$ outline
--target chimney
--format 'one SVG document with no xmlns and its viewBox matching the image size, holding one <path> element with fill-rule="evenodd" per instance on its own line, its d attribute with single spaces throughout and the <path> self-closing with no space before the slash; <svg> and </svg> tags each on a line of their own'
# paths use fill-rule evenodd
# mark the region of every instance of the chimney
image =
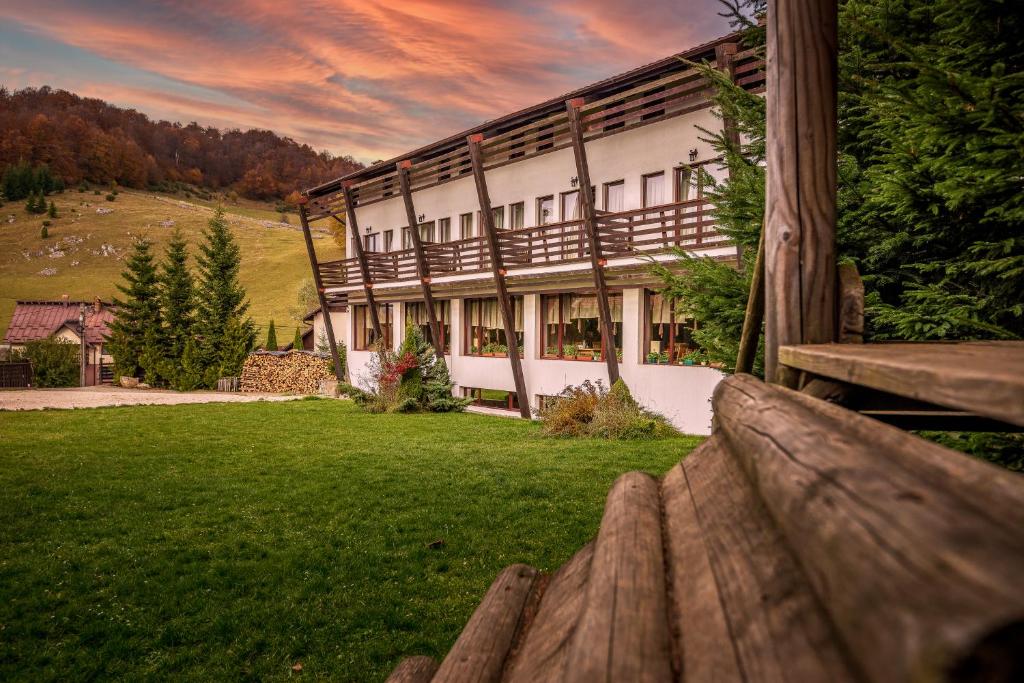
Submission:
<svg viewBox="0 0 1024 683">
<path fill-rule="evenodd" d="M 66 308 L 69 304 L 69 295 L 65 293 L 65 294 L 62 295 L 62 303 Z"/>
<path fill-rule="evenodd" d="M 102 302 L 98 296 L 94 298 L 93 309 L 96 314 L 100 313 L 102 309 Z"/>
</svg>

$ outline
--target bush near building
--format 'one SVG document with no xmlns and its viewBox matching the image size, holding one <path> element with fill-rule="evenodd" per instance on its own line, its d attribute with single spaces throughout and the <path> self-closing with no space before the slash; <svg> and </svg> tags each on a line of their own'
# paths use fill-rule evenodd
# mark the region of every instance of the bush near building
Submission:
<svg viewBox="0 0 1024 683">
<path fill-rule="evenodd" d="M 72 342 L 52 337 L 44 339 L 26 342 L 25 349 L 14 354 L 14 359 L 28 359 L 32 364 L 34 380 L 34 386 L 42 388 L 75 387 L 79 385 L 80 377 L 80 347 Z"/>
<path fill-rule="evenodd" d="M 593 437 L 618 440 L 657 438 L 679 434 L 665 418 L 642 407 L 632 396 L 625 382 L 619 378 L 608 391 L 600 380 L 594 383 L 587 380 L 581 385 L 568 387 L 557 397 L 547 403 L 540 412 L 543 432 L 549 436 L 562 437 Z"/>
</svg>

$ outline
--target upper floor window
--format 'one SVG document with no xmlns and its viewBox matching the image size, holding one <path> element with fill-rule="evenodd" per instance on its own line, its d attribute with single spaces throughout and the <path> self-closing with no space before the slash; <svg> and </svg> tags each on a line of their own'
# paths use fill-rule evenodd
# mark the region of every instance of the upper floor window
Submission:
<svg viewBox="0 0 1024 683">
<path fill-rule="evenodd" d="M 525 206 L 524 202 L 518 202 L 509 205 L 510 221 L 510 229 L 520 229 L 525 227 Z"/>
<path fill-rule="evenodd" d="M 620 212 L 625 210 L 624 203 L 624 180 L 620 180 L 612 182 L 605 183 L 603 187 L 603 206 L 605 211 L 612 212 Z"/>
<path fill-rule="evenodd" d="M 550 195 L 548 196 L 537 198 L 537 225 L 543 225 L 554 222 L 555 218 L 554 211 L 554 197 Z"/>
<path fill-rule="evenodd" d="M 394 230 L 385 230 L 383 233 L 383 248 L 384 252 L 389 252 L 393 251 L 394 243 Z"/>
<path fill-rule="evenodd" d="M 372 233 L 364 236 L 364 250 L 367 252 L 378 252 L 378 233 Z"/>
<path fill-rule="evenodd" d="M 353 322 L 353 334 L 354 350 L 377 350 L 378 344 L 383 343 L 385 347 L 390 347 L 392 336 L 392 304 L 378 304 L 377 309 L 383 340 L 378 338 L 373 327 L 369 307 L 365 305 L 355 305 L 351 307 Z"/>
<path fill-rule="evenodd" d="M 463 240 L 473 237 L 473 213 L 465 213 L 460 215 L 459 219 L 460 229 L 460 239 Z"/>
<path fill-rule="evenodd" d="M 402 249 L 407 250 L 412 248 L 412 239 L 411 232 L 409 227 L 404 227 L 401 229 L 402 239 Z"/>
<path fill-rule="evenodd" d="M 649 207 L 662 205 L 666 202 L 665 193 L 665 176 L 664 172 L 648 174 L 643 176 L 642 197 L 643 207 Z"/>
<path fill-rule="evenodd" d="M 693 168 L 688 166 L 674 168 L 674 199 L 677 203 L 691 200 L 691 190 L 692 184 Z"/>
<path fill-rule="evenodd" d="M 504 324 L 497 298 L 484 298 L 482 299 L 465 299 L 463 308 L 465 323 L 465 333 L 464 354 L 469 355 L 502 355 L 506 356 L 510 345 L 505 334 Z M 512 296 L 511 300 L 516 338 L 513 343 L 519 350 L 521 357 L 523 353 L 523 296 Z"/>
<path fill-rule="evenodd" d="M 492 217 L 495 230 L 500 230 L 504 229 L 504 206 L 492 207 Z"/>
<path fill-rule="evenodd" d="M 606 349 L 603 348 L 597 294 L 570 294 L 543 295 L 541 301 L 543 326 L 542 331 L 543 357 L 582 360 L 602 360 Z M 622 350 L 622 293 L 611 293 L 609 297 L 616 349 Z"/>
<path fill-rule="evenodd" d="M 435 241 L 435 233 L 436 225 L 434 221 L 419 224 L 419 233 L 421 242 L 426 243 L 431 243 Z"/>
<path fill-rule="evenodd" d="M 450 242 L 452 238 L 451 235 L 451 218 L 442 218 L 438 220 L 438 240 L 441 242 Z"/>
<path fill-rule="evenodd" d="M 663 295 L 645 290 L 645 343 L 646 353 L 644 359 L 647 364 L 685 364 L 685 359 L 688 354 L 697 350 L 697 346 L 693 339 L 692 335 L 697 326 L 694 320 L 676 311 L 675 303 Z"/>
<path fill-rule="evenodd" d="M 440 336 L 439 345 L 445 354 L 450 353 L 451 300 L 439 300 L 434 302 L 436 319 L 438 320 Z M 412 302 L 405 305 L 407 324 L 415 325 L 419 327 L 424 339 L 429 340 L 431 336 L 428 312 L 425 302 Z"/>
<path fill-rule="evenodd" d="M 563 221 L 578 219 L 581 215 L 578 190 L 563 192 L 560 196 L 560 220 Z"/>
</svg>

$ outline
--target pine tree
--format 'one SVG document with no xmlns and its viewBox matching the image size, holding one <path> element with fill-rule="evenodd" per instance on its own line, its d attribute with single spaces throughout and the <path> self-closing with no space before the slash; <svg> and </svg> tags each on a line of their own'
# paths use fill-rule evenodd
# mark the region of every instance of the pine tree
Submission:
<svg viewBox="0 0 1024 683">
<path fill-rule="evenodd" d="M 124 297 L 114 299 L 116 314 L 110 325 L 110 334 L 107 345 L 115 360 L 115 372 L 120 376 L 138 377 L 141 367 L 141 360 L 147 340 L 153 343 L 161 328 L 161 319 L 157 273 L 150 250 L 150 243 L 145 240 L 137 240 L 134 245 L 132 253 L 122 274 L 125 283 L 116 286 Z"/>
<path fill-rule="evenodd" d="M 160 296 L 164 326 L 164 357 L 173 363 L 180 362 L 187 342 L 194 337 L 195 313 L 195 300 L 193 276 L 188 268 L 187 244 L 180 230 L 176 229 L 172 235 L 165 252 L 160 274 Z"/>
<path fill-rule="evenodd" d="M 276 337 L 276 330 L 274 320 L 271 318 L 268 330 L 268 334 L 265 348 L 269 351 L 278 351 L 278 345 Z"/>
<path fill-rule="evenodd" d="M 301 350 L 303 347 L 302 335 L 299 327 L 297 326 L 295 329 L 295 333 L 292 344 L 292 348 L 295 350 Z"/>
<path fill-rule="evenodd" d="M 49 203 L 49 207 L 47 213 L 50 218 L 57 218 L 58 216 L 57 210 L 55 204 L 52 199 Z"/>
<path fill-rule="evenodd" d="M 41 239 L 47 239 L 49 235 L 48 234 L 48 227 L 44 224 L 41 229 L 41 231 L 40 235 Z"/>
<path fill-rule="evenodd" d="M 199 321 L 198 330 L 202 339 L 201 351 L 206 367 L 217 373 L 223 367 L 240 369 L 241 361 L 235 362 L 240 348 L 244 348 L 246 354 L 254 345 L 256 332 L 255 326 L 247 315 L 248 303 L 245 299 L 245 293 L 238 281 L 240 261 L 240 249 L 233 239 L 222 209 L 218 208 L 203 234 L 206 242 L 201 244 L 198 258 L 199 276 L 197 317 Z M 210 382 L 210 370 L 204 374 L 208 384 L 212 386 L 217 378 Z"/>
</svg>

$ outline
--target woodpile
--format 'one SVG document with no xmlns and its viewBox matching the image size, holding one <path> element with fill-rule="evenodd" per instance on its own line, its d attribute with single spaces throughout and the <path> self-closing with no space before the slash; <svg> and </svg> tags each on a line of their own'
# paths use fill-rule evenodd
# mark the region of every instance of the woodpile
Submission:
<svg viewBox="0 0 1024 683">
<path fill-rule="evenodd" d="M 321 381 L 334 377 L 329 359 L 312 352 L 294 350 L 285 352 L 258 351 L 250 354 L 244 362 L 241 377 L 241 392 L 264 392 L 314 394 L 318 391 Z"/>
</svg>

